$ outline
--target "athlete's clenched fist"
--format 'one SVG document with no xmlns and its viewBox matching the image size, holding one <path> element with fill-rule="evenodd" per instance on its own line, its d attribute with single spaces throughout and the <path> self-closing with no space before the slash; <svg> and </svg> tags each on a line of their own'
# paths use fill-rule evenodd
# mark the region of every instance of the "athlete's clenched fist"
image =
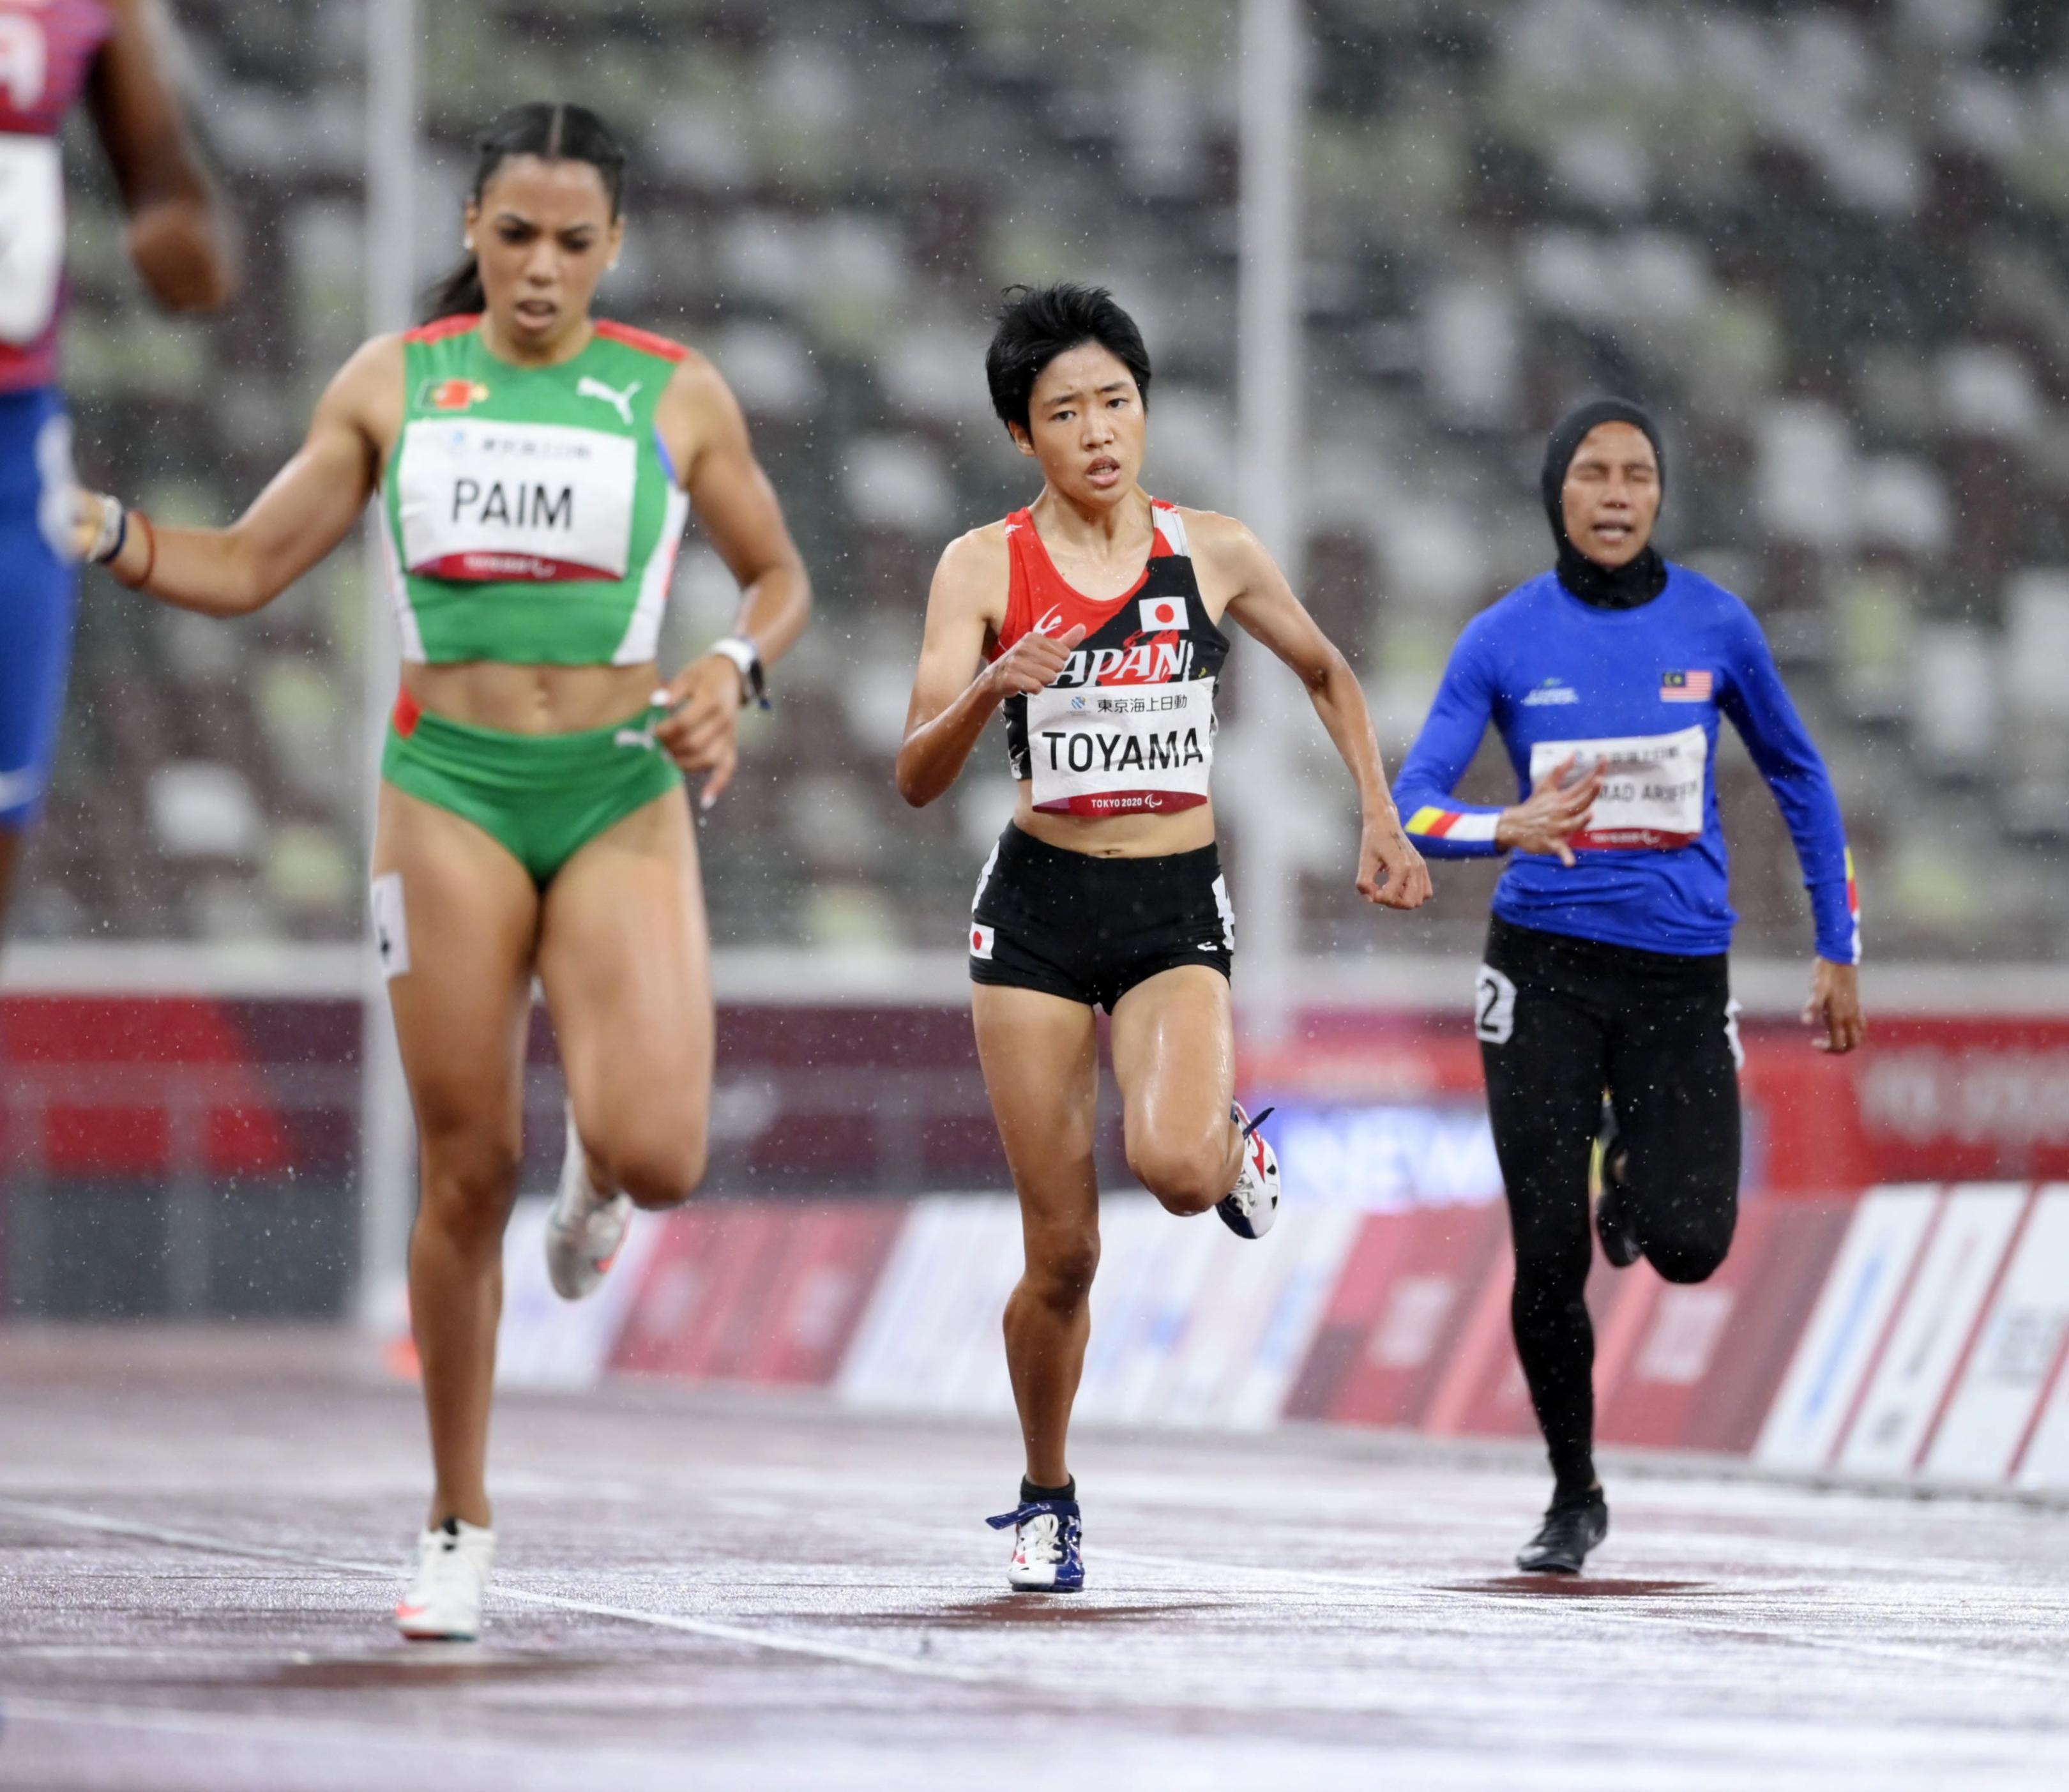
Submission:
<svg viewBox="0 0 2069 1792">
<path fill-rule="evenodd" d="M 1001 697 L 1034 693 L 1047 688 L 1064 669 L 1074 649 L 1086 638 L 1085 627 L 1077 624 L 1056 638 L 1037 631 L 1026 634 L 988 667 L 985 676 Z"/>
<path fill-rule="evenodd" d="M 1402 910 L 1412 910 L 1422 905 L 1433 894 L 1432 881 L 1425 861 L 1401 827 L 1398 814 L 1368 820 L 1362 829 L 1357 888 L 1369 903 Z"/>
</svg>

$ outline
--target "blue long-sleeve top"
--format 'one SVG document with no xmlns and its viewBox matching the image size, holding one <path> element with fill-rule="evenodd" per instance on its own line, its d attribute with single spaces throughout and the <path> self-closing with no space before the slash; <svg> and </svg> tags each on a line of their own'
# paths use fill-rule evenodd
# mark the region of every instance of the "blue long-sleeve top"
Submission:
<svg viewBox="0 0 2069 1792">
<path fill-rule="evenodd" d="M 1395 798 L 1420 849 L 1433 857 L 1493 855 L 1498 808 L 1461 803 L 1451 796 L 1492 720 L 1507 749 L 1524 798 L 1538 777 L 1571 757 L 1577 776 L 1597 762 L 1605 765 L 1605 791 L 1573 845 L 1577 863 L 1569 869 L 1554 855 L 1515 853 L 1493 899 L 1496 914 L 1516 925 L 1643 950 L 1702 956 L 1728 951 L 1736 918 L 1728 900 L 1728 858 L 1717 807 L 1715 773 L 1719 714 L 1729 716 L 1773 791 L 1794 840 L 1814 915 L 1818 956 L 1845 965 L 1860 959 L 1858 901 L 1840 810 L 1826 768 L 1802 725 L 1757 620 L 1739 598 L 1694 571 L 1673 564 L 1659 596 L 1629 610 L 1594 607 L 1572 595 L 1549 570 L 1479 614 L 1461 634 L 1426 720 L 1396 781 Z"/>
</svg>

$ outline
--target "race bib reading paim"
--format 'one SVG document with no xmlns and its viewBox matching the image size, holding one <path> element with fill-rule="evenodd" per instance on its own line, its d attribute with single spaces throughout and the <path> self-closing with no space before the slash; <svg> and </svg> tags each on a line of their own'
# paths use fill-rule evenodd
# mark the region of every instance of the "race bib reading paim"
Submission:
<svg viewBox="0 0 2069 1792">
<path fill-rule="evenodd" d="M 398 470 L 400 522 L 404 564 L 413 574 L 459 581 L 567 581 L 622 579 L 628 566 L 637 476 L 637 447 L 631 438 L 574 427 L 459 418 L 419 418 L 407 425 Z"/>
<path fill-rule="evenodd" d="M 1529 771 L 1533 786 L 1570 757 L 1575 761 L 1569 778 L 1579 778 L 1598 765 L 1603 771 L 1603 784 L 1584 831 L 1569 838 L 1574 849 L 1674 848 L 1690 845 L 1702 835 L 1704 815 L 1708 740 L 1703 727 L 1695 725 L 1674 733 L 1614 739 L 1540 741 L 1532 745 Z"/>
</svg>

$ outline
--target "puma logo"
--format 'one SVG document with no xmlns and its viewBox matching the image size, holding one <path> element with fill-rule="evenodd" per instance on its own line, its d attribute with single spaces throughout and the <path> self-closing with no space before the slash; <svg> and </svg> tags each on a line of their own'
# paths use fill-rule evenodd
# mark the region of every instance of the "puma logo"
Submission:
<svg viewBox="0 0 2069 1792">
<path fill-rule="evenodd" d="M 578 380 L 577 396 L 598 398 L 610 404 L 616 410 L 628 428 L 633 425 L 631 400 L 642 389 L 643 382 L 635 382 L 621 393 L 590 376 L 584 375 Z"/>
</svg>

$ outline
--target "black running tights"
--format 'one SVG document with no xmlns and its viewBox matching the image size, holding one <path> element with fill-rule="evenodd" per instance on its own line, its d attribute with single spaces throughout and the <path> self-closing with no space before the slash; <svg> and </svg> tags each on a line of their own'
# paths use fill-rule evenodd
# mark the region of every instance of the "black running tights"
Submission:
<svg viewBox="0 0 2069 1792">
<path fill-rule="evenodd" d="M 1702 1282 L 1724 1260 L 1735 1227 L 1740 1153 L 1737 1035 L 1726 957 L 1663 955 L 1519 927 L 1496 919 L 1479 978 L 1476 1012 L 1494 1138 L 1507 1191 L 1516 1267 L 1511 1315 L 1515 1340 L 1561 1496 L 1576 1495 L 1593 1484 L 1593 1332 L 1584 1295 L 1593 1252 L 1588 1171 L 1605 1092 L 1611 1096 L 1627 1164 L 1622 1176 L 1648 1261 L 1669 1282 Z"/>
</svg>

